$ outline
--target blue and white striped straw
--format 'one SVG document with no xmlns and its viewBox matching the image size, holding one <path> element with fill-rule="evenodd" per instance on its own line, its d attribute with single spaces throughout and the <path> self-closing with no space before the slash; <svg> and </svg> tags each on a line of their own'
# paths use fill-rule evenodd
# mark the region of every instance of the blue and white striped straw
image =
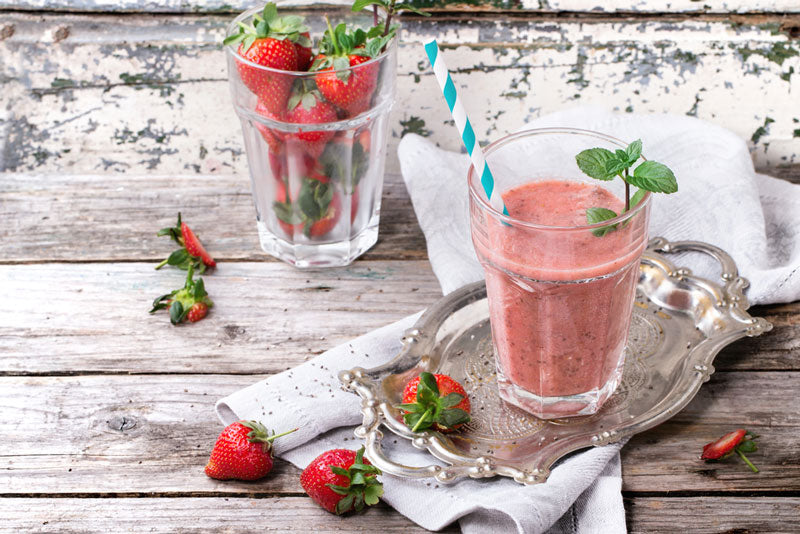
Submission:
<svg viewBox="0 0 800 534">
<path fill-rule="evenodd" d="M 489 201 L 494 207 L 502 207 L 502 213 L 509 215 L 500 194 L 495 187 L 494 178 L 486 162 L 485 158 L 455 87 L 437 43 L 436 40 L 430 40 L 424 47 L 434 71 L 435 76 L 439 84 L 463 143 L 471 159 L 472 164 L 480 180 Z"/>
</svg>

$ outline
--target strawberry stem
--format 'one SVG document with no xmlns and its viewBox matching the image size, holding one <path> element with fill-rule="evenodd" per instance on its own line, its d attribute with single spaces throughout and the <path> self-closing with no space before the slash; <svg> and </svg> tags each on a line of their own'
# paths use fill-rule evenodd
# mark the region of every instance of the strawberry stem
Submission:
<svg viewBox="0 0 800 534">
<path fill-rule="evenodd" d="M 331 38 L 331 42 L 334 48 L 335 55 L 339 56 L 341 53 L 335 34 L 329 19 L 326 15 L 325 18 L 327 26 Z"/>
<path fill-rule="evenodd" d="M 749 460 L 741 450 L 737 447 L 736 452 L 754 473 L 759 473 L 759 471 L 757 467 Z"/>
<path fill-rule="evenodd" d="M 419 419 L 416 424 L 412 427 L 411 431 L 416 432 L 417 430 L 427 418 L 431 415 L 432 409 L 433 408 L 428 408 Z"/>
<path fill-rule="evenodd" d="M 288 431 L 283 432 L 279 434 L 274 434 L 268 437 L 268 441 L 272 442 L 275 439 L 289 434 L 294 432 L 298 430 L 298 428 L 295 428 Z"/>
<path fill-rule="evenodd" d="M 169 259 L 168 257 L 167 259 L 165 259 L 161 262 L 155 267 L 155 270 L 158 270 L 168 263 Z"/>
</svg>

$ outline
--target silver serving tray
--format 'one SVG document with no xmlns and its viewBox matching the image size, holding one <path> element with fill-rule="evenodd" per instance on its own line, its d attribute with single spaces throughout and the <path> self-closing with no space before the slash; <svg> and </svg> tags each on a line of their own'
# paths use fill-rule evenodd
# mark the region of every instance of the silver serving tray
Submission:
<svg viewBox="0 0 800 534">
<path fill-rule="evenodd" d="M 643 257 L 621 386 L 596 415 L 545 421 L 502 401 L 498 396 L 485 286 L 482 282 L 463 287 L 434 304 L 403 337 L 403 348 L 393 361 L 368 371 L 358 367 L 338 374 L 344 386 L 362 397 L 363 424 L 354 431 L 357 437 L 364 439 L 368 458 L 386 473 L 402 477 L 431 478 L 447 483 L 465 477 L 506 476 L 526 485 L 545 482 L 555 461 L 578 449 L 616 442 L 664 422 L 685 407 L 714 371 L 712 360 L 723 347 L 742 337 L 759 335 L 773 328 L 766 320 L 749 316 L 743 290 L 748 286 L 730 256 L 717 247 L 699 242 L 669 242 L 662 238 L 652 239 Z M 472 405 L 472 421 L 455 434 L 444 435 L 434 431 L 412 432 L 402 423 L 396 405 L 400 404 L 404 384 L 422 371 L 446 373 L 464 384 Z M 382 426 L 432 455 L 446 465 L 406 466 L 389 459 L 382 446 Z M 720 284 L 694 275 L 688 269 L 676 267 L 664 255 L 688 251 L 702 252 L 716 259 L 722 268 Z"/>
</svg>

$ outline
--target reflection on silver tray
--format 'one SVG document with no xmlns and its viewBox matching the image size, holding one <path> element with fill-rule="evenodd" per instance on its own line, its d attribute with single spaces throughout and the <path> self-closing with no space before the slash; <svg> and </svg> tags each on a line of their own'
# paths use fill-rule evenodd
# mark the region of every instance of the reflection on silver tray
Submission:
<svg viewBox="0 0 800 534">
<path fill-rule="evenodd" d="M 685 407 L 714 371 L 712 361 L 721 348 L 742 337 L 760 335 L 773 327 L 766 320 L 749 316 L 743 291 L 749 283 L 739 276 L 733 260 L 719 248 L 699 242 L 669 242 L 662 238 L 654 238 L 643 258 L 621 386 L 596 415 L 543 421 L 501 400 L 498 396 L 485 286 L 481 282 L 464 287 L 434 304 L 405 335 L 403 348 L 395 359 L 381 367 L 368 370 L 358 368 L 338 373 L 343 385 L 362 397 L 363 424 L 356 429 L 356 436 L 364 439 L 369 459 L 386 473 L 406 477 L 433 477 L 444 483 L 463 477 L 508 476 L 521 483 L 531 484 L 545 481 L 554 462 L 576 449 L 612 443 L 660 424 Z M 472 421 L 457 433 L 446 436 L 433 431 L 413 433 L 402 423 L 396 405 L 400 403 L 404 384 L 422 371 L 446 373 L 464 384 L 472 404 Z M 381 446 L 381 425 L 447 464 L 415 467 L 401 465 L 388 458 Z M 693 275 L 688 269 L 677 268 L 664 255 L 684 251 L 706 252 L 720 263 L 722 280 L 720 284 Z"/>
</svg>

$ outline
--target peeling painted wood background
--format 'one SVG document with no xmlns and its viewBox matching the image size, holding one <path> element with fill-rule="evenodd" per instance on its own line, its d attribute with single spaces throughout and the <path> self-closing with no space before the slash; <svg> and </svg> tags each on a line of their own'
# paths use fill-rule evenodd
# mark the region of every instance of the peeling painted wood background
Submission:
<svg viewBox="0 0 800 534">
<path fill-rule="evenodd" d="M 445 14 L 432 20 L 418 18 L 406 20 L 399 65 L 398 98 L 392 117 L 393 143 L 408 131 L 427 135 L 446 148 L 460 149 L 420 43 L 434 36 L 450 51 L 447 58 L 481 141 L 489 141 L 519 127 L 523 121 L 573 105 L 600 105 L 623 112 L 672 112 L 696 116 L 731 129 L 749 142 L 757 168 L 800 164 L 800 41 L 789 34 L 800 30 L 800 19 L 759 15 L 754 23 L 720 19 L 650 20 L 646 17 L 567 19 L 508 15 L 464 17 Z M 0 58 L 5 69 L 0 79 L 5 105 L 0 113 L 0 170 L 81 173 L 105 172 L 164 173 L 247 173 L 239 123 L 231 109 L 223 52 L 218 44 L 230 16 L 110 15 L 5 13 L 0 24 Z M 393 149 L 388 170 L 398 171 Z"/>
<path fill-rule="evenodd" d="M 406 18 L 379 244 L 350 268 L 307 274 L 267 258 L 258 248 L 240 129 L 229 100 L 221 35 L 235 12 L 254 3 L 240 0 L 0 0 L 0 435 L 15 448 L 0 451 L 0 532 L 176 531 L 201 524 L 210 529 L 263 533 L 266 526 L 286 532 L 320 531 L 421 532 L 386 505 L 349 520 L 326 515 L 305 497 L 298 484 L 299 470 L 279 460 L 273 477 L 255 484 L 213 482 L 201 473 L 219 426 L 211 409 L 215 400 L 266 375 L 297 365 L 332 346 L 433 303 L 440 295 L 392 148 L 404 133 L 415 131 L 454 151 L 460 147 L 419 44 L 434 35 L 442 43 L 480 138 L 488 142 L 518 127 L 522 121 L 578 104 L 596 104 L 626 112 L 671 112 L 696 116 L 730 128 L 749 142 L 756 167 L 800 184 L 800 3 L 796 0 L 657 1 L 541 0 L 414 0 L 415 5 L 432 8 L 432 19 Z M 623 452 L 623 492 L 630 532 L 800 532 L 800 414 L 794 401 L 800 380 L 800 303 L 754 308 L 776 326 L 768 336 L 738 341 L 715 360 L 717 372 L 687 409 L 667 423 L 635 437 Z M 153 272 L 151 263 L 172 249 L 153 237 L 153 230 L 172 222 L 176 209 L 183 209 L 221 265 L 206 283 L 218 304 L 200 329 L 173 327 L 143 312 L 155 293 L 182 280 L 180 272 Z M 762 435 L 758 477 L 732 463 L 702 464 L 695 453 L 711 438 L 743 424 Z M 226 225 L 217 224 L 219 211 L 226 213 Z"/>
</svg>

